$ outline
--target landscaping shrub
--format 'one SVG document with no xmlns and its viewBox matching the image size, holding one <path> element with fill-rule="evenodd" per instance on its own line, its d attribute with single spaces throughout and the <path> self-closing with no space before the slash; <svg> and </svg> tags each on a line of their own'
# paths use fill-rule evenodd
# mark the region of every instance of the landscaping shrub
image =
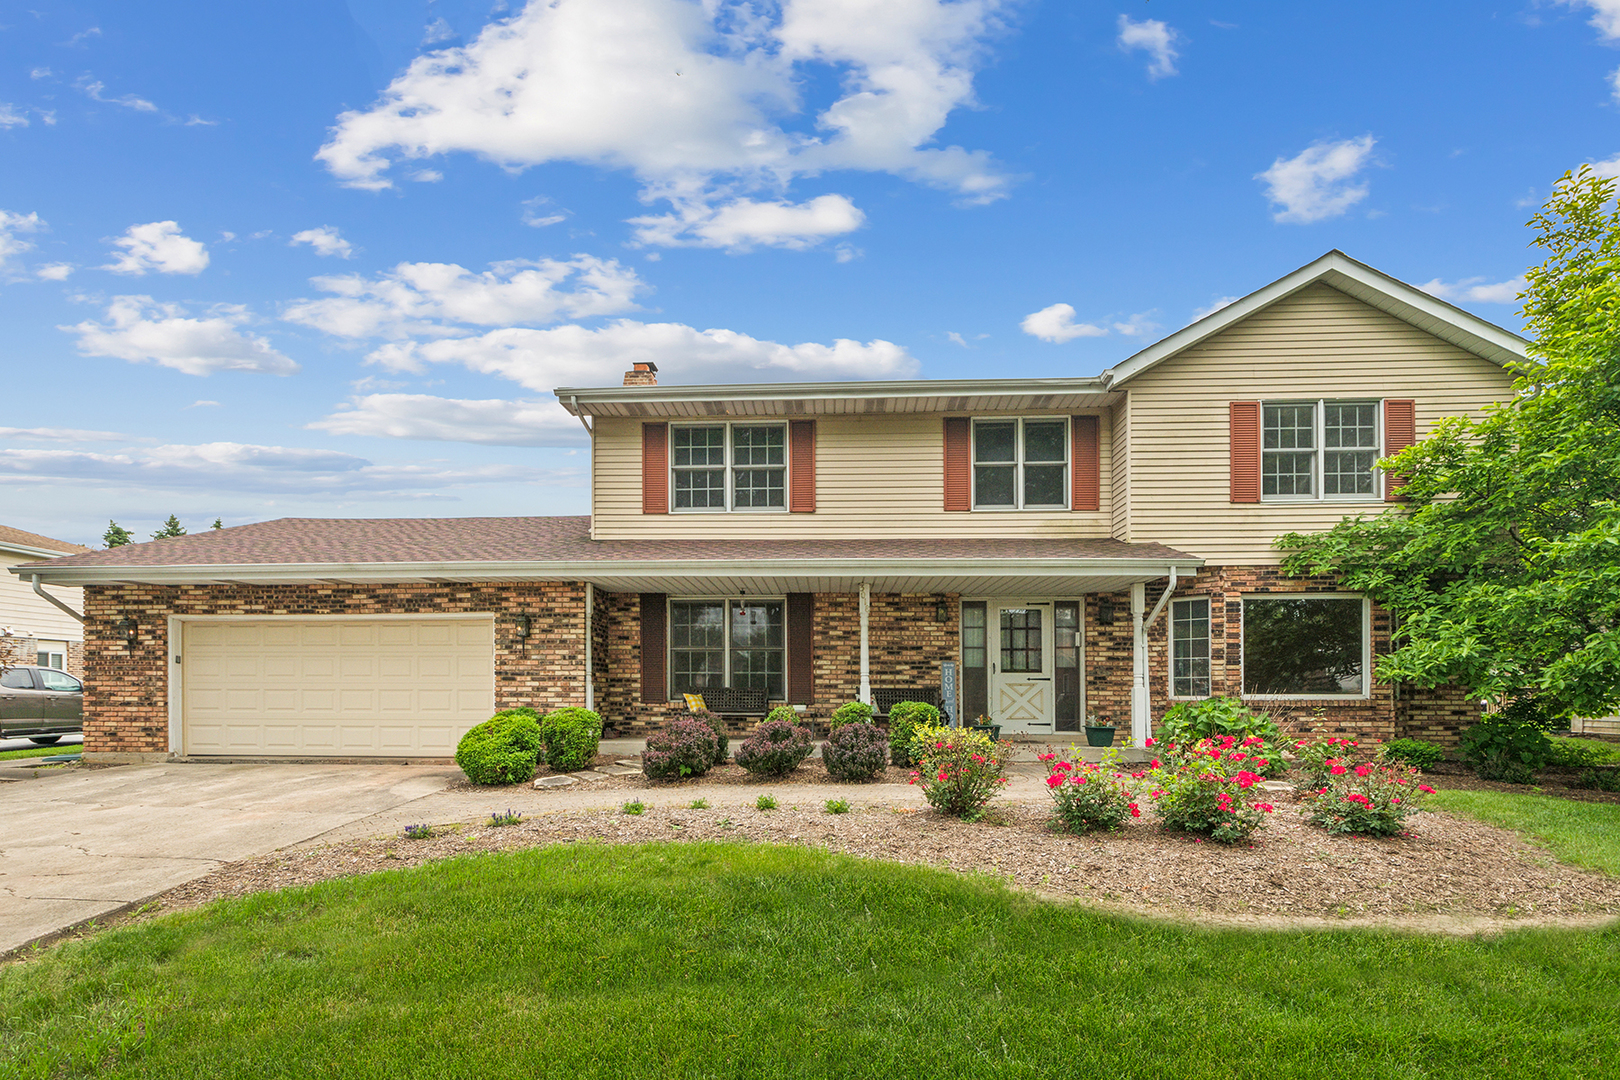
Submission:
<svg viewBox="0 0 1620 1080">
<path fill-rule="evenodd" d="M 1362 750 L 1357 740 L 1334 737 L 1320 738 L 1315 737 L 1295 741 L 1293 748 L 1296 768 L 1304 774 L 1300 786 L 1306 789 L 1314 789 L 1326 783 L 1329 773 L 1330 763 L 1336 762 L 1356 764 L 1371 760 L 1373 755 Z"/>
<path fill-rule="evenodd" d="M 785 775 L 798 767 L 813 750 L 813 744 L 807 729 L 795 723 L 768 720 L 757 728 L 737 749 L 734 756 L 736 763 L 752 774 L 776 777 Z"/>
<path fill-rule="evenodd" d="M 834 729 L 822 749 L 823 762 L 829 775 L 837 780 L 853 782 L 868 782 L 883 771 L 888 761 L 888 736 L 882 729 L 868 723 L 853 722 Z"/>
<path fill-rule="evenodd" d="M 766 717 L 765 722 L 783 722 L 797 725 L 805 722 L 803 717 L 790 705 L 778 705 L 770 710 Z"/>
<path fill-rule="evenodd" d="M 1402 763 L 1413 766 L 1422 771 L 1429 771 L 1444 758 L 1444 748 L 1434 744 L 1415 739 L 1401 738 L 1384 743 L 1381 750 L 1381 756 L 1387 761 Z"/>
<path fill-rule="evenodd" d="M 1405 817 L 1420 808 L 1422 796 L 1435 793 L 1433 788 L 1418 782 L 1419 769 L 1411 765 L 1380 763 L 1349 764 L 1329 760 L 1326 783 L 1305 793 L 1307 801 L 1303 811 L 1308 822 L 1333 834 L 1350 834 L 1368 836 L 1394 836 L 1403 832 Z"/>
<path fill-rule="evenodd" d="M 915 729 L 910 749 L 911 758 L 917 763 L 910 782 L 922 785 L 927 801 L 940 811 L 974 821 L 983 816 L 985 806 L 1009 780 L 1003 775 L 1012 744 L 992 740 L 987 734 L 966 729 L 927 725 Z"/>
<path fill-rule="evenodd" d="M 1505 711 L 1487 718 L 1464 731 L 1460 740 L 1460 748 L 1463 759 L 1481 779 L 1529 785 L 1548 760 L 1551 743 L 1542 730 L 1533 724 L 1505 718 Z"/>
<path fill-rule="evenodd" d="M 1250 737 L 1263 740 L 1263 749 L 1268 765 L 1265 771 L 1268 776 L 1280 776 L 1286 767 L 1279 752 L 1284 740 L 1282 733 L 1269 713 L 1253 711 L 1236 700 L 1223 697 L 1212 697 L 1204 700 L 1183 702 L 1168 709 L 1161 721 L 1159 741 L 1178 748 L 1192 747 L 1204 739 L 1217 740 L 1228 735 L 1241 744 Z"/>
<path fill-rule="evenodd" d="M 1254 753 L 1265 745 L 1261 736 L 1251 736 L 1241 742 L 1229 735 L 1210 740 L 1206 739 L 1184 749 L 1179 747 L 1168 748 L 1146 774 L 1152 781 L 1151 799 L 1165 828 L 1203 835 L 1220 842 L 1230 843 L 1248 839 L 1276 807 L 1252 798 L 1249 792 L 1265 778 L 1255 769 L 1265 768 L 1269 760 Z"/>
<path fill-rule="evenodd" d="M 920 725 L 939 725 L 941 717 L 940 709 L 928 703 L 907 701 L 898 703 L 890 709 L 888 716 L 890 737 L 889 742 L 891 762 L 896 766 L 907 767 L 913 764 L 909 754 L 909 745 L 916 727 Z"/>
<path fill-rule="evenodd" d="M 521 707 L 496 713 L 491 719 L 470 729 L 458 743 L 455 759 L 472 783 L 483 785 L 520 783 L 531 779 L 536 770 L 542 743 L 539 717 L 532 708 Z"/>
<path fill-rule="evenodd" d="M 830 799 L 825 802 L 824 807 L 825 812 L 831 814 L 844 814 L 850 812 L 850 804 L 845 799 Z"/>
<path fill-rule="evenodd" d="M 1549 739 L 1548 764 L 1567 768 L 1583 768 L 1595 766 L 1620 764 L 1620 748 L 1597 740 L 1575 737 Z"/>
<path fill-rule="evenodd" d="M 706 709 L 692 711 L 691 718 L 702 722 L 708 725 L 716 737 L 717 746 L 714 764 L 724 764 L 729 755 L 729 738 L 723 718 Z"/>
<path fill-rule="evenodd" d="M 1073 833 L 1118 830 L 1129 817 L 1140 817 L 1140 807 L 1134 799 L 1127 775 L 1117 770 L 1112 761 L 1104 765 L 1067 761 L 1052 753 L 1038 755 L 1048 768 L 1047 785 L 1054 802 L 1054 824 L 1065 831 Z"/>
<path fill-rule="evenodd" d="M 1581 770 L 1570 786 L 1577 788 L 1610 792 L 1620 792 L 1620 770 L 1611 767 L 1605 768 L 1593 768 L 1589 767 Z"/>
<path fill-rule="evenodd" d="M 542 745 L 548 766 L 554 771 L 569 772 L 585 768 L 595 761 L 602 732 L 602 718 L 597 712 L 583 708 L 569 707 L 556 710 L 546 715 L 540 723 Z"/>
<path fill-rule="evenodd" d="M 660 731 L 649 736 L 642 757 L 644 776 L 653 780 L 675 779 L 706 774 L 714 766 L 717 742 L 713 731 L 708 724 L 696 719 L 676 718 Z"/>
<path fill-rule="evenodd" d="M 851 701 L 840 706 L 832 713 L 831 724 L 834 728 L 853 723 L 871 724 L 873 720 L 874 710 L 870 704 L 858 701 Z"/>
</svg>

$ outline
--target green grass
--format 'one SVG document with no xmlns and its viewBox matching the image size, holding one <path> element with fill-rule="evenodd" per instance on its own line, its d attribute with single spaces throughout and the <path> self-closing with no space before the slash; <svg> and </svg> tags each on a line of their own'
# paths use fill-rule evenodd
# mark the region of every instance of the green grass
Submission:
<svg viewBox="0 0 1620 1080">
<path fill-rule="evenodd" d="M 1560 861 L 1620 876 L 1620 804 L 1577 801 L 1537 795 L 1490 791 L 1444 790 L 1428 797 L 1426 805 L 1518 831 L 1547 845 Z"/>
<path fill-rule="evenodd" d="M 0 972 L 0 1074 L 9 1077 L 1051 1077 L 1282 1078 L 1593 1077 L 1610 1075 L 1620 1055 L 1620 930 L 1520 932 L 1489 940 L 1363 932 L 1221 932 L 1133 921 L 1037 901 L 985 880 L 805 849 L 755 845 L 572 845 L 504 855 L 476 856 L 235 900 L 99 934 Z"/>
<path fill-rule="evenodd" d="M 80 753 L 82 744 L 74 743 L 61 745 L 39 746 L 15 750 L 0 751 L 0 760 L 6 760 Z"/>
</svg>

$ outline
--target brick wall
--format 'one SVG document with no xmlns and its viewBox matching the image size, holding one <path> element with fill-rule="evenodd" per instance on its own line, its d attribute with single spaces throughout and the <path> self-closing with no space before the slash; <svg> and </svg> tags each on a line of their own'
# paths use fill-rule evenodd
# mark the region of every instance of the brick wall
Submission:
<svg viewBox="0 0 1620 1080">
<path fill-rule="evenodd" d="M 1398 736 L 1420 739 L 1452 747 L 1459 745 L 1461 732 L 1479 721 L 1484 707 L 1479 701 L 1470 699 L 1460 687 L 1446 686 L 1429 689 L 1401 686 L 1396 703 Z"/>
<path fill-rule="evenodd" d="M 0 641 L 0 665 L 10 666 L 36 665 L 38 657 L 39 638 L 30 636 L 17 636 Z M 82 679 L 84 674 L 85 645 L 82 641 L 68 641 L 65 662 L 66 672 Z M 60 637 L 45 640 L 60 642 Z"/>
<path fill-rule="evenodd" d="M 107 585 L 85 587 L 86 639 L 85 751 L 91 753 L 161 753 L 168 748 L 168 617 L 172 615 L 236 615 L 273 616 L 495 613 L 495 697 L 497 709 L 528 705 L 540 711 L 584 703 L 584 585 L 569 583 L 482 583 L 448 585 L 402 584 L 367 586 L 328 585 L 198 586 Z M 112 626 L 127 616 L 139 624 L 133 647 Z M 524 613 L 532 619 L 528 640 L 519 640 L 513 615 Z"/>
</svg>

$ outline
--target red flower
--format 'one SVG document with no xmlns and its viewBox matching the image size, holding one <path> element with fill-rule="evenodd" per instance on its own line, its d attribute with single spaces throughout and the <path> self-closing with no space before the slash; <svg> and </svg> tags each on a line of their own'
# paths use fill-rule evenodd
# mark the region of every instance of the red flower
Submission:
<svg viewBox="0 0 1620 1080">
<path fill-rule="evenodd" d="M 1058 756 L 1054 753 L 1039 754 L 1037 759 L 1044 762 L 1053 760 Z"/>
<path fill-rule="evenodd" d="M 1419 790 L 1426 794 L 1434 794 L 1437 790 L 1425 784 L 1423 785 L 1419 785 Z"/>
<path fill-rule="evenodd" d="M 1356 767 L 1355 774 L 1359 777 L 1364 778 L 1372 772 L 1370 765 L 1363 764 Z"/>
<path fill-rule="evenodd" d="M 1146 747 L 1153 747 L 1155 744 L 1155 740 L 1150 737 L 1145 740 L 1144 745 Z"/>
<path fill-rule="evenodd" d="M 1141 817 L 1141 812 L 1139 806 L 1135 803 L 1129 803 L 1129 808 L 1133 817 Z"/>
<path fill-rule="evenodd" d="M 1343 764 L 1334 764 L 1330 770 L 1333 775 L 1344 775 L 1348 770 Z"/>
<path fill-rule="evenodd" d="M 1156 769 L 1161 768 L 1161 763 L 1159 759 L 1156 758 L 1151 761 L 1151 768 Z"/>
<path fill-rule="evenodd" d="M 1048 775 L 1047 782 L 1049 787 L 1056 788 L 1060 786 L 1065 782 L 1062 774 L 1056 773 Z"/>
</svg>

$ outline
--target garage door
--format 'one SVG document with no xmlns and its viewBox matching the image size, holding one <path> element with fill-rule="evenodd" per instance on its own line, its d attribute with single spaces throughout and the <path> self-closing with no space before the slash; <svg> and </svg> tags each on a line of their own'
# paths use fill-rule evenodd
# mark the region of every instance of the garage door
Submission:
<svg viewBox="0 0 1620 1080">
<path fill-rule="evenodd" d="M 182 744 L 187 755 L 388 757 L 451 756 L 462 734 L 494 711 L 493 619 L 485 617 L 466 619 L 424 619 L 199 621 L 182 623 Z"/>
</svg>

